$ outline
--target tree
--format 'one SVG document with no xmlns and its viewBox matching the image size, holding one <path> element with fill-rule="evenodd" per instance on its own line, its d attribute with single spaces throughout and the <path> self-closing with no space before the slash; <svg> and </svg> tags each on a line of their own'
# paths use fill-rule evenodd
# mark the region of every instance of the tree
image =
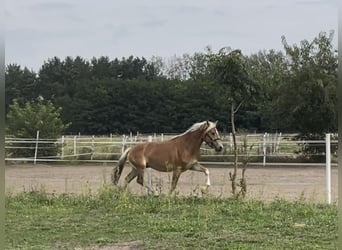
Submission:
<svg viewBox="0 0 342 250">
<path fill-rule="evenodd" d="M 149 60 L 132 56 L 113 60 L 105 56 L 87 61 L 80 57 L 67 57 L 62 60 L 57 57 L 48 59 L 42 66 L 38 74 L 15 64 L 8 65 L 6 69 L 6 114 L 13 99 L 17 99 L 19 106 L 40 96 L 50 101 L 57 107 L 63 107 L 61 117 L 64 122 L 72 121 L 72 126 L 68 127 L 68 132 L 97 133 L 107 133 L 112 132 L 125 133 L 129 131 L 152 132 L 160 131 L 179 132 L 196 121 L 209 119 L 220 120 L 219 126 L 225 131 L 241 129 L 250 130 L 280 130 L 284 132 L 296 132 L 300 131 L 302 135 L 323 133 L 337 130 L 337 53 L 331 45 L 332 34 L 321 33 L 313 42 L 304 41 L 299 45 L 289 45 L 283 36 L 284 52 L 270 50 L 247 56 L 242 55 L 241 51 L 224 48 L 215 54 L 208 46 L 203 52 L 173 57 L 167 66 L 160 57 L 153 57 Z M 149 117 L 143 114 L 150 111 Z"/>
<path fill-rule="evenodd" d="M 260 91 L 259 92 L 260 94 L 256 102 L 257 109 L 256 114 L 258 120 L 257 129 L 263 131 L 271 131 L 277 128 L 273 126 L 274 124 L 274 113 L 273 104 L 277 97 L 277 89 L 283 84 L 288 73 L 288 67 L 286 59 L 284 55 L 281 51 L 277 51 L 271 50 L 267 51 L 263 50 L 265 51 L 260 51 L 256 54 L 252 54 L 246 58 L 247 68 L 252 79 L 256 82 L 259 87 Z"/>
<path fill-rule="evenodd" d="M 102 57 L 98 58 L 93 57 L 91 60 L 91 70 L 92 78 L 95 79 L 101 79 L 112 78 L 116 79 L 118 77 L 119 73 L 119 63 L 117 59 L 113 60 L 115 61 L 110 61 L 109 57 L 100 56 Z"/>
<path fill-rule="evenodd" d="M 57 57 L 52 58 L 45 62 L 44 63 L 39 71 L 39 77 L 37 81 L 36 96 L 41 96 L 47 100 L 51 100 L 53 104 L 63 108 L 61 116 L 63 121 L 70 121 L 72 118 L 72 105 L 75 94 L 78 90 L 77 87 L 84 88 L 88 86 L 76 86 L 76 82 L 89 79 L 91 75 L 90 63 L 78 56 L 74 58 L 68 56 L 63 60 L 61 60 Z"/>
<path fill-rule="evenodd" d="M 153 56 L 152 57 L 148 62 L 144 69 L 145 74 L 146 76 L 146 80 L 154 80 L 166 78 L 163 75 L 163 71 L 165 66 L 162 58 L 161 57 Z"/>
<path fill-rule="evenodd" d="M 6 111 L 8 112 L 9 105 L 12 103 L 12 100 L 16 99 L 18 103 L 23 104 L 27 101 L 31 101 L 37 97 L 36 92 L 37 76 L 35 72 L 31 71 L 27 68 L 22 69 L 19 65 L 15 64 L 9 64 L 6 68 L 5 75 L 5 79 L 6 83 L 5 88 L 6 95 L 5 96 L 5 101 Z"/>
<path fill-rule="evenodd" d="M 295 45 L 290 46 L 286 41 L 285 37 L 283 37 L 283 43 L 286 54 L 289 71 L 287 76 L 283 84 L 279 86 L 277 93 L 278 97 L 275 101 L 273 106 L 276 114 L 277 125 L 279 129 L 290 131 L 299 131 L 302 136 L 313 135 L 321 135 L 328 132 L 333 132 L 337 130 L 337 51 L 333 49 L 332 41 L 333 35 L 333 31 L 328 35 L 322 31 L 312 42 L 303 39 L 299 46 Z"/>
<path fill-rule="evenodd" d="M 189 74 L 189 60 L 188 62 L 189 55 L 185 53 L 182 57 L 178 57 L 175 55 L 169 59 L 169 60 L 166 67 L 166 74 L 168 79 L 184 81 L 188 79 L 189 79 L 190 75 Z"/>
<path fill-rule="evenodd" d="M 231 108 L 230 113 L 231 129 L 233 138 L 234 152 L 234 166 L 233 173 L 230 173 L 230 178 L 232 185 L 232 192 L 234 197 L 238 197 L 241 193 L 236 190 L 238 184 L 236 182 L 238 163 L 238 152 L 236 140 L 236 135 L 235 116 L 242 105 L 251 106 L 255 100 L 258 92 L 258 88 L 255 81 L 252 80 L 247 69 L 246 59 L 242 54 L 240 50 L 235 50 L 231 51 L 230 49 L 222 48 L 217 55 L 212 55 L 209 64 L 209 71 L 215 81 L 222 86 L 222 95 L 223 101 L 228 102 Z M 246 184 L 245 175 L 245 169 L 242 172 L 242 180 L 239 182 Z M 246 190 L 246 187 L 241 187 L 241 191 Z M 243 191 L 241 196 L 244 196 Z"/>
<path fill-rule="evenodd" d="M 48 61 L 43 64 L 38 73 L 39 79 L 37 88 L 37 92 L 38 96 L 42 96 L 45 99 L 50 100 L 54 102 L 55 96 L 64 96 L 66 93 L 64 82 L 65 82 L 64 67 L 64 62 L 57 57 L 53 57 L 55 58 L 48 59 Z"/>
<path fill-rule="evenodd" d="M 180 57 L 175 55 L 168 61 L 165 72 L 167 78 L 172 79 L 176 79 L 182 81 L 190 80 L 197 81 L 202 81 L 208 80 L 208 64 L 210 59 L 213 54 L 211 47 L 207 46 L 204 53 L 202 52 L 197 52 L 192 55 L 188 54 L 184 54 Z"/>
<path fill-rule="evenodd" d="M 40 133 L 40 138 L 55 139 L 61 135 L 62 133 L 69 125 L 63 123 L 60 117 L 62 108 L 56 108 L 51 101 L 43 101 L 40 97 L 35 101 L 27 102 L 23 105 L 19 105 L 18 101 L 14 100 L 13 104 L 9 106 L 9 111 L 6 117 L 6 134 L 9 136 L 13 136 L 17 138 L 35 138 L 38 130 Z M 12 153 L 18 156 L 32 156 L 32 150 L 18 150 L 14 149 L 11 153 Z M 56 148 L 40 151 L 42 155 L 56 155 Z"/>
<path fill-rule="evenodd" d="M 66 95 L 72 98 L 77 90 L 74 83 L 78 80 L 89 79 L 91 75 L 91 70 L 89 62 L 78 56 L 74 60 L 74 58 L 68 56 L 63 61 L 56 57 L 52 58 L 45 62 L 39 71 L 39 78 L 37 91 L 38 95 L 42 96 L 46 99 L 54 101 L 55 104 L 61 106 L 57 99 Z"/>
</svg>

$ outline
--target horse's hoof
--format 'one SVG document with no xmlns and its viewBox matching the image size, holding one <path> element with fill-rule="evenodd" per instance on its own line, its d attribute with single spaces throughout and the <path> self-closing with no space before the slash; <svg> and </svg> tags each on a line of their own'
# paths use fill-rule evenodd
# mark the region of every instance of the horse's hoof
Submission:
<svg viewBox="0 0 342 250">
<path fill-rule="evenodd" d="M 202 195 L 207 195 L 209 192 L 209 186 L 204 186 L 206 187 L 202 187 L 201 190 Z"/>
</svg>

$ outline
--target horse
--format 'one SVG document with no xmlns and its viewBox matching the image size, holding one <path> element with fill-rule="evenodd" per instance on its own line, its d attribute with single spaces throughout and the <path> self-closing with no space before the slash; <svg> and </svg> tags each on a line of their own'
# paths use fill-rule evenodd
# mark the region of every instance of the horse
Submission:
<svg viewBox="0 0 342 250">
<path fill-rule="evenodd" d="M 194 124 L 187 130 L 184 133 L 177 135 L 166 141 L 158 142 L 145 142 L 126 149 L 120 157 L 118 161 L 118 165 L 114 168 L 111 176 L 113 185 L 117 185 L 127 159 L 132 166 L 132 171 L 125 177 L 125 181 L 124 188 L 137 176 L 137 182 L 144 187 L 144 172 L 146 168 L 151 168 L 163 172 L 172 172 L 172 178 L 170 194 L 174 191 L 181 173 L 190 170 L 202 172 L 206 175 L 206 188 L 210 186 L 209 170 L 199 163 L 200 153 L 200 148 L 203 142 L 216 151 L 219 152 L 223 150 L 222 142 L 218 131 L 216 128 L 217 122 L 203 121 Z M 146 187 L 149 189 L 152 187 Z"/>
</svg>

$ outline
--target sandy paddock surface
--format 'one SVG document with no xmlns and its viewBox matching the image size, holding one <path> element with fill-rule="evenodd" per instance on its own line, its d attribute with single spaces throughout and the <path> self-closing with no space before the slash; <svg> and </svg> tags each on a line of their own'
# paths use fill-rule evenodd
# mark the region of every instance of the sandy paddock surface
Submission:
<svg viewBox="0 0 342 250">
<path fill-rule="evenodd" d="M 96 192 L 105 183 L 110 185 L 110 176 L 113 166 L 105 165 L 57 165 L 39 164 L 35 165 L 29 164 L 7 164 L 5 173 L 6 191 L 10 193 L 16 193 L 24 191 L 38 190 L 42 189 L 49 193 L 79 193 Z M 270 200 L 276 197 L 280 197 L 288 199 L 296 199 L 303 197 L 309 201 L 320 202 L 325 202 L 325 167 L 309 166 L 284 167 L 251 167 L 246 171 L 247 183 L 247 192 L 249 197 L 265 200 Z M 232 171 L 232 166 L 216 168 L 214 167 L 209 167 L 210 173 L 211 185 L 209 189 L 209 194 L 216 196 L 228 197 L 231 196 L 231 190 L 229 178 L 229 172 Z M 181 195 L 200 195 L 200 189 L 204 186 L 206 178 L 204 174 L 199 172 L 187 171 L 182 174 L 179 180 L 176 191 Z M 157 192 L 168 193 L 170 186 L 171 174 L 157 172 L 152 170 L 152 185 Z M 332 170 L 332 200 L 337 202 L 337 169 L 335 166 Z M 135 193 L 142 194 L 146 193 L 146 189 L 137 184 L 134 179 L 129 186 L 130 190 Z M 131 169 L 130 165 L 126 165 L 120 180 L 119 184 L 122 184 L 123 179 Z M 145 182 L 147 182 L 147 177 L 145 174 Z"/>
</svg>

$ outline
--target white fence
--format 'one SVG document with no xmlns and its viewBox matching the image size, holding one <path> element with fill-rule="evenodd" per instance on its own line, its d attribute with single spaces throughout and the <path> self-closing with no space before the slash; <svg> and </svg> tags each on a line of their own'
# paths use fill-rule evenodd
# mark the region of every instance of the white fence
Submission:
<svg viewBox="0 0 342 250">
<path fill-rule="evenodd" d="M 38 162 L 68 162 L 72 161 L 83 162 L 100 162 L 115 163 L 126 147 L 147 141 L 162 141 L 168 139 L 174 135 L 155 134 L 149 135 L 134 134 L 120 136 L 116 135 L 104 136 L 61 136 L 58 140 L 44 139 L 39 138 L 39 130 L 35 138 L 5 138 L 6 160 L 8 162 Z M 269 166 L 272 165 L 294 165 L 298 166 L 311 165 L 317 165 L 326 166 L 326 192 L 327 202 L 331 204 L 331 165 L 338 165 L 335 163 L 331 163 L 332 159 L 337 162 L 337 156 L 335 152 L 331 153 L 332 146 L 337 147 L 337 137 L 334 133 L 331 140 L 331 134 L 326 134 L 325 140 L 296 140 L 294 134 L 257 134 L 241 135 L 237 136 L 237 143 L 240 149 L 238 155 L 240 159 L 245 157 L 250 158 L 256 158 L 249 165 Z M 222 141 L 225 149 L 222 153 L 218 153 L 203 144 L 201 151 L 206 160 L 201 163 L 211 165 L 227 165 L 232 164 L 233 151 L 233 142 L 231 134 L 222 135 Z M 307 150 L 305 156 L 318 156 L 325 157 L 325 162 L 296 162 L 296 157 L 304 155 L 302 151 L 311 147 L 315 148 L 320 147 L 322 151 Z M 247 143 L 248 152 L 241 149 L 244 143 Z M 45 155 L 50 151 L 56 153 L 53 155 Z M 44 156 L 40 152 L 45 152 Z M 21 157 L 21 151 L 24 152 Z"/>
<path fill-rule="evenodd" d="M 170 134 L 166 135 L 162 134 L 142 135 L 143 134 L 131 135 L 89 136 L 62 136 L 56 140 L 39 138 L 39 132 L 38 130 L 36 138 L 5 138 L 6 161 L 47 162 L 67 161 L 92 162 L 118 162 L 116 160 L 127 147 L 147 141 L 162 141 L 174 136 Z M 324 162 L 309 162 L 311 163 L 295 162 L 294 158 L 304 154 L 299 152 L 306 148 L 321 146 L 326 149 L 326 140 L 295 140 L 294 134 L 288 134 L 282 135 L 281 133 L 273 134 L 264 133 L 266 134 L 253 134 L 237 136 L 237 143 L 240 149 L 238 154 L 240 158 L 245 157 L 261 159 L 258 163 L 254 160 L 251 164 L 264 166 L 269 165 L 303 165 L 307 164 L 314 165 L 324 165 Z M 211 149 L 203 144 L 201 150 L 206 159 L 205 163 L 216 165 L 226 165 L 231 163 L 226 157 L 233 157 L 233 142 L 231 134 L 222 135 L 222 140 L 225 150 L 221 153 L 216 153 Z M 241 148 L 244 143 L 243 139 L 245 136 L 249 152 L 242 152 Z M 314 156 L 325 155 L 325 152 L 313 152 L 305 154 L 307 156 Z M 48 155 L 39 153 L 51 149 L 55 149 L 54 154 Z M 330 140 L 330 144 L 336 146 L 338 140 Z M 16 150 L 16 155 L 10 153 Z M 20 154 L 21 150 L 27 154 Z M 274 161 L 277 157 L 281 160 Z M 211 157 L 216 160 L 209 160 Z"/>
</svg>

